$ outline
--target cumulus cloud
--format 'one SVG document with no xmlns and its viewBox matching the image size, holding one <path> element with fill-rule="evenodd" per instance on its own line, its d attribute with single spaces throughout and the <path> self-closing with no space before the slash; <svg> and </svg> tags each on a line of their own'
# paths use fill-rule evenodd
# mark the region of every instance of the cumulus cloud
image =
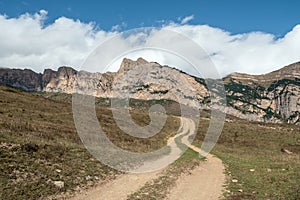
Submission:
<svg viewBox="0 0 300 200">
<path fill-rule="evenodd" d="M 87 57 L 98 45 L 115 36 L 123 25 L 114 26 L 110 31 L 105 31 L 101 29 L 94 23 L 84 23 L 80 21 L 64 17 L 60 17 L 50 24 L 44 24 L 47 17 L 47 11 L 43 10 L 34 14 L 27 13 L 15 18 L 11 18 L 4 15 L 0 15 L 0 67 L 23 68 L 30 68 L 41 73 L 46 68 L 56 68 L 63 65 L 71 66 L 77 69 L 81 67 Z M 292 30 L 279 39 L 272 34 L 260 32 L 252 32 L 240 34 L 232 34 L 228 31 L 206 25 L 190 25 L 189 21 L 193 19 L 193 15 L 182 18 L 178 23 L 172 22 L 168 22 L 161 27 L 161 30 L 167 29 L 180 33 L 190 38 L 202 47 L 207 53 L 222 76 L 226 75 L 233 72 L 241 72 L 253 74 L 258 74 L 270 72 L 291 63 L 300 61 L 300 46 L 298 45 L 300 41 L 300 25 L 295 26 Z M 135 59 L 139 57 L 143 57 L 149 60 L 177 67 L 189 73 L 194 73 L 192 68 L 186 63 L 177 58 L 172 55 L 168 55 L 162 52 L 151 50 L 144 50 L 140 52 L 134 52 L 123 56 Z M 120 38 L 113 48 L 124 50 L 134 43 L 140 40 L 147 42 L 162 44 L 168 42 L 168 36 L 163 34 L 163 32 L 158 31 L 154 34 L 139 34 L 124 38 Z M 117 57 L 110 70 L 116 71 L 122 59 Z M 94 68 L 85 70 L 97 71 L 97 67 L 95 64 Z"/>
<path fill-rule="evenodd" d="M 0 67 L 9 67 L 22 68 L 26 67 L 40 72 L 45 68 L 56 68 L 63 65 L 74 66 L 80 66 L 86 57 L 95 46 L 116 33 L 110 32 L 106 32 L 102 30 L 98 30 L 94 23 L 83 23 L 78 20 L 69 19 L 65 17 L 61 17 L 55 20 L 52 24 L 44 25 L 47 13 L 46 11 L 42 10 L 40 12 L 32 15 L 27 13 L 22 15 L 17 18 L 9 18 L 0 14 Z"/>
<path fill-rule="evenodd" d="M 205 25 L 200 25 L 196 26 L 190 25 L 183 25 L 173 24 L 168 26 L 171 30 L 177 31 L 191 38 L 201 46 L 209 54 L 211 59 L 215 64 L 220 73 L 224 75 L 234 72 L 240 72 L 254 74 L 260 74 L 272 71 L 294 62 L 300 61 L 300 46 L 298 45 L 300 41 L 300 25 L 296 26 L 282 38 L 277 38 L 271 34 L 259 32 L 253 32 L 241 34 L 232 34 L 226 31 Z"/>
</svg>

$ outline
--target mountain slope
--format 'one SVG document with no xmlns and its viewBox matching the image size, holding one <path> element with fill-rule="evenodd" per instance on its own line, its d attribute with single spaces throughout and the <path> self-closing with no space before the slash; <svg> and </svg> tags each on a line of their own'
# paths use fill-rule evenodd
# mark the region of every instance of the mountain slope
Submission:
<svg viewBox="0 0 300 200">
<path fill-rule="evenodd" d="M 26 91 L 37 91 L 71 93 L 75 92 L 84 93 L 98 97 L 111 98 L 117 97 L 121 98 L 128 97 L 147 100 L 152 99 L 160 100 L 163 99 L 169 99 L 178 101 L 183 104 L 195 107 L 209 106 L 209 93 L 203 79 L 191 76 L 176 69 L 153 62 L 149 62 L 141 58 L 135 61 L 125 58 L 122 63 L 118 72 L 108 72 L 103 74 L 97 73 L 91 73 L 84 71 L 77 71 L 69 67 L 60 67 L 57 72 L 46 68 L 43 74 L 38 74 L 30 70 L 10 69 L 0 69 L 0 85 L 4 85 L 17 88 Z M 228 76 L 223 79 L 227 98 L 227 105 L 225 112 L 243 119 L 259 121 L 274 122 L 285 122 L 299 124 L 300 120 L 300 63 L 296 63 L 273 72 L 262 75 L 251 75 L 238 73 L 234 73 Z"/>
<path fill-rule="evenodd" d="M 234 115 L 242 118 L 255 120 L 258 121 L 265 121 L 278 122 L 282 121 L 299 124 L 300 110 L 300 63 L 295 63 L 273 72 L 263 75 L 251 75 L 234 73 L 224 78 L 225 90 L 226 88 L 228 105 L 227 112 Z"/>
</svg>

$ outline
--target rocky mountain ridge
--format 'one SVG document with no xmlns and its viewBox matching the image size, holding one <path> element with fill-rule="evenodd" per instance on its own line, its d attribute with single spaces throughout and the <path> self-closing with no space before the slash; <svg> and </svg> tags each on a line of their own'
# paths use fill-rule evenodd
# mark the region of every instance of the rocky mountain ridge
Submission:
<svg viewBox="0 0 300 200">
<path fill-rule="evenodd" d="M 266 121 L 277 122 L 286 121 L 284 122 L 299 124 L 300 108 L 300 63 L 298 62 L 285 67 L 270 73 L 262 75 L 251 75 L 235 73 L 224 78 L 224 84 L 227 94 L 227 113 L 229 113 L 242 118 L 255 120 L 258 121 Z"/>
<path fill-rule="evenodd" d="M 117 72 L 109 72 L 102 74 L 83 71 L 77 71 L 70 67 L 61 67 L 56 71 L 47 68 L 43 73 L 36 73 L 31 70 L 11 69 L 0 68 L 0 85 L 4 85 L 31 92 L 53 92 L 72 93 L 76 91 L 86 92 L 91 95 L 108 98 L 117 97 L 121 98 L 128 97 L 147 100 L 154 99 L 169 99 L 177 101 L 190 106 L 200 106 L 209 105 L 210 99 L 209 92 L 203 79 L 191 76 L 176 69 L 161 65 L 155 62 L 149 62 L 140 57 L 135 61 L 125 58 Z M 251 75 L 238 73 L 234 73 L 228 76 L 223 79 L 227 100 L 226 113 L 245 119 L 258 121 L 275 122 L 284 122 L 300 124 L 300 63 L 295 63 L 279 70 L 263 75 Z"/>
</svg>

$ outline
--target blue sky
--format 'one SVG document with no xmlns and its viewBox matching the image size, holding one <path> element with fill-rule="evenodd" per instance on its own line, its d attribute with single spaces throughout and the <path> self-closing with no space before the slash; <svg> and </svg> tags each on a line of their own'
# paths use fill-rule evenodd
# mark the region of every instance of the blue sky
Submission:
<svg viewBox="0 0 300 200">
<path fill-rule="evenodd" d="M 206 24 L 226 30 L 232 33 L 241 33 L 253 31 L 259 31 L 271 33 L 279 37 L 283 35 L 299 23 L 300 17 L 299 11 L 300 5 L 300 1 L 294 0 L 212 0 L 191 0 L 187 1 L 171 0 L 157 0 L 145 1 L 137 0 L 119 1 L 111 0 L 107 1 L 57 0 L 39 0 L 35 1 L 25 0 L 20 1 L 16 0 L 0 0 L 0 13 L 8 15 L 10 17 L 16 17 L 25 12 L 34 13 L 42 9 L 48 10 L 48 16 L 47 23 L 51 23 L 56 19 L 62 16 L 75 19 L 79 19 L 84 22 L 94 22 L 102 29 L 109 30 L 115 25 L 122 25 L 123 30 L 144 26 L 157 26 L 161 24 L 161 21 L 175 21 L 182 17 L 194 15 L 194 19 L 189 23 L 194 24 Z"/>
<path fill-rule="evenodd" d="M 188 37 L 200 45 L 210 57 L 222 77 L 235 72 L 255 74 L 267 73 L 292 63 L 300 61 L 300 1 L 294 0 L 204 0 L 191 0 L 187 1 L 165 0 L 140 1 L 135 0 L 121 1 L 84 1 L 74 0 L 70 1 L 58 0 L 24 0 L 20 1 L 14 0 L 0 0 L 0 67 L 29 68 L 35 71 L 41 72 L 46 68 L 56 69 L 61 66 L 71 66 L 79 70 L 91 51 L 105 41 L 123 31 L 142 27 L 157 26 L 180 33 Z M 126 56 L 133 59 L 141 56 L 148 60 L 176 67 L 192 74 L 190 68 L 177 60 L 158 52 L 148 51 Z M 164 43 L 163 36 L 159 31 L 154 42 L 159 43 Z M 125 41 L 121 41 L 125 49 L 131 46 Z M 118 62 L 112 70 L 117 70 L 119 66 Z M 148 36 L 146 40 L 154 39 Z"/>
</svg>

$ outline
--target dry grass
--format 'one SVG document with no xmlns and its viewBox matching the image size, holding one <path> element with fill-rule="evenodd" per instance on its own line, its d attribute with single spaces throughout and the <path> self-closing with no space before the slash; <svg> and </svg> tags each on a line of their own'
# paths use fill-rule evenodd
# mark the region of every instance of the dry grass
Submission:
<svg viewBox="0 0 300 200">
<path fill-rule="evenodd" d="M 37 199 L 52 195 L 70 192 L 76 188 L 91 185 L 95 182 L 109 180 L 115 177 L 118 173 L 112 169 L 103 165 L 94 159 L 86 150 L 81 143 L 74 126 L 69 95 L 47 94 L 32 94 L 5 87 L 0 87 L 0 182 L 0 199 Z M 231 118 L 231 122 L 226 123 L 221 136 L 213 152 L 221 158 L 226 165 L 229 179 L 225 195 L 227 199 L 300 199 L 300 127 L 286 124 L 267 124 L 247 121 Z M 108 99 L 97 99 L 97 113 L 100 123 L 113 143 L 127 150 L 143 152 L 151 151 L 164 145 L 167 138 L 176 133 L 180 122 L 169 115 L 167 124 L 161 132 L 148 140 L 134 138 L 122 132 L 116 125 L 111 112 L 106 106 L 110 104 Z M 127 198 L 131 199 L 161 199 L 165 197 L 166 191 L 176 179 L 176 175 L 198 162 L 194 162 L 197 155 L 188 151 L 182 158 L 172 165 L 166 175 L 161 177 L 146 185 L 134 194 Z M 139 125 L 146 125 L 150 121 L 146 110 L 155 103 L 162 103 L 166 107 L 168 114 L 177 114 L 176 105 L 169 101 L 136 101 L 131 104 L 133 108 L 131 112 L 133 118 Z M 201 120 L 195 143 L 200 145 L 208 126 L 209 120 Z M 64 180 L 65 188 L 59 189 L 52 184 L 53 180 Z M 283 148 L 293 152 L 291 155 L 281 152 Z M 233 183 L 231 179 L 237 179 L 238 183 Z M 204 117 L 210 117 L 204 113 Z M 58 168 L 62 172 L 57 172 Z"/>
<path fill-rule="evenodd" d="M 11 88 L 4 87 L 0 87 L 0 169 L 0 199 L 42 199 L 48 196 L 54 197 L 60 194 L 67 194 L 80 187 L 80 188 L 93 185 L 94 183 L 113 179 L 118 173 L 118 172 L 102 164 L 96 160 L 90 155 L 82 144 L 74 126 L 71 104 L 68 100 L 69 95 L 62 95 L 65 101 L 48 99 L 38 94 L 25 93 Z M 169 116 L 166 125 L 160 133 L 148 140 L 136 139 L 124 133 L 116 127 L 110 110 L 105 107 L 98 106 L 96 110 L 100 123 L 107 133 L 107 136 L 117 145 L 128 150 L 144 152 L 158 148 L 164 145 L 167 137 L 177 132 L 179 124 L 179 120 Z M 148 114 L 144 111 L 133 110 L 132 115 L 136 122 L 142 125 L 148 124 L 149 119 Z M 65 186 L 59 190 L 53 183 L 53 181 L 63 181 Z"/>
</svg>

